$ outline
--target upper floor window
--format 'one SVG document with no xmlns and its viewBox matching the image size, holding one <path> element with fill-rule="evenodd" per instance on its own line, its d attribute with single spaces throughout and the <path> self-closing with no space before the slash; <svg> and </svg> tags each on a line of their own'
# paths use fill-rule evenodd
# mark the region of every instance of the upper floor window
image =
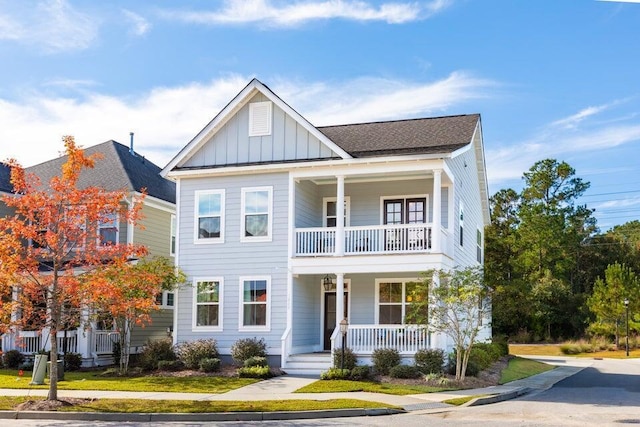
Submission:
<svg viewBox="0 0 640 427">
<path fill-rule="evenodd" d="M 324 198 L 324 225 L 327 227 L 336 227 L 337 223 L 337 216 L 338 211 L 337 206 L 337 198 Z M 350 222 L 350 197 L 345 195 L 344 204 L 344 226 L 349 226 Z"/>
<path fill-rule="evenodd" d="M 213 278 L 209 279 L 195 280 L 194 291 L 193 327 L 199 329 L 218 330 L 222 330 L 222 287 L 223 285 L 222 278 Z"/>
<path fill-rule="evenodd" d="M 170 291 L 164 291 L 162 292 L 157 294 L 156 297 L 156 303 L 157 305 L 162 307 L 163 308 L 172 308 L 174 305 L 174 293 Z"/>
<path fill-rule="evenodd" d="M 118 243 L 119 232 L 118 227 L 118 215 L 115 213 L 108 213 L 103 220 L 98 222 L 98 241 L 100 246 L 114 245 Z"/>
<path fill-rule="evenodd" d="M 195 242 L 220 242 L 224 241 L 224 202 L 225 194 L 224 190 L 213 190 L 209 191 L 197 191 L 195 199 Z"/>
<path fill-rule="evenodd" d="M 249 330 L 262 330 L 269 329 L 270 277 L 240 277 L 241 295 L 241 320 L 240 329 Z"/>
<path fill-rule="evenodd" d="M 272 187 L 258 187 L 254 188 L 242 188 L 241 211 L 241 241 L 271 241 L 272 229 Z"/>
<path fill-rule="evenodd" d="M 249 137 L 258 136 L 264 136 L 271 135 L 272 121 L 272 102 L 268 101 L 264 102 L 255 102 L 249 104 Z"/>
<path fill-rule="evenodd" d="M 171 214 L 170 236 L 170 254 L 171 256 L 175 256 L 176 250 L 176 236 L 177 224 L 176 215 Z"/>
</svg>

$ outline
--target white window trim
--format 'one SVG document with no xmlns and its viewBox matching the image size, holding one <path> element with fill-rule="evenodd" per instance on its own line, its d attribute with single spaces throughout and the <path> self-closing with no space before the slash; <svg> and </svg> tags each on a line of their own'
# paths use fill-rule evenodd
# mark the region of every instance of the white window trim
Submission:
<svg viewBox="0 0 640 427">
<path fill-rule="evenodd" d="M 380 279 L 375 279 L 375 307 L 374 320 L 376 325 L 379 325 L 379 310 L 380 302 L 379 289 L 381 283 L 402 283 L 402 296 L 401 303 L 394 303 L 394 305 L 401 305 L 402 323 L 400 324 L 404 325 L 406 314 L 406 308 L 407 304 L 406 299 L 406 285 L 409 283 L 420 282 L 421 280 L 417 278 L 384 278 Z"/>
<path fill-rule="evenodd" d="M 458 229 L 459 233 L 458 240 L 458 244 L 460 247 L 464 247 L 464 240 L 465 242 L 464 233 L 464 204 L 462 200 L 459 202 L 458 221 Z"/>
<path fill-rule="evenodd" d="M 114 213 L 115 217 L 114 222 L 116 230 L 115 244 L 113 245 L 118 245 L 120 242 L 120 217 L 119 213 Z M 100 234 L 101 228 L 111 228 L 109 227 L 102 227 L 101 222 L 102 221 L 98 221 L 96 229 L 96 243 L 98 248 L 106 246 L 102 244 Z"/>
<path fill-rule="evenodd" d="M 271 316 L 271 276 L 266 275 L 264 276 L 243 276 L 239 277 L 239 299 L 238 322 L 238 330 L 246 332 L 260 331 L 261 332 L 267 332 L 271 330 L 270 324 Z M 244 303 L 244 281 L 261 280 L 266 281 L 267 296 L 266 305 L 266 324 L 263 326 L 251 325 L 247 326 L 243 325 Z"/>
<path fill-rule="evenodd" d="M 478 252 L 476 252 L 476 260 L 479 264 L 483 264 L 484 258 L 484 234 L 482 229 L 478 227 L 477 229 L 476 242 L 476 250 L 481 252 L 480 253 L 480 259 L 478 260 L 477 258 Z M 478 243 L 478 237 L 480 237 L 480 241 Z"/>
<path fill-rule="evenodd" d="M 170 256 L 175 257 L 176 252 L 177 248 L 177 216 L 174 214 L 170 214 L 170 233 L 169 248 L 169 252 Z"/>
<path fill-rule="evenodd" d="M 265 186 L 263 187 L 246 187 L 241 189 L 241 197 L 240 238 L 240 242 L 271 242 L 272 240 L 273 205 L 273 186 Z M 246 236 L 245 207 L 245 203 L 246 193 L 255 192 L 260 191 L 268 191 L 268 209 L 267 213 L 268 215 L 267 236 Z"/>
<path fill-rule="evenodd" d="M 336 206 L 337 204 L 337 197 L 323 197 L 323 227 L 327 227 L 327 202 L 336 202 Z M 344 196 L 345 206 L 345 211 L 346 216 L 345 227 L 350 227 L 350 196 Z"/>
<path fill-rule="evenodd" d="M 174 309 L 175 305 L 175 292 L 173 291 L 162 291 L 162 295 L 161 304 L 158 305 L 159 308 L 164 309 Z M 168 305 L 168 294 L 173 294 L 174 296 L 174 305 Z"/>
<path fill-rule="evenodd" d="M 249 104 L 249 116 L 248 137 L 268 136 L 272 134 L 272 130 L 273 105 L 271 101 L 264 101 L 260 102 L 254 102 Z M 268 118 L 267 116 L 266 128 L 260 132 L 255 130 L 253 125 L 255 110 L 262 107 L 267 107 L 268 111 L 267 112 Z"/>
<path fill-rule="evenodd" d="M 384 214 L 385 216 L 384 205 L 385 201 L 390 200 L 404 199 L 405 208 L 403 210 L 406 208 L 406 200 L 409 199 L 425 198 L 425 224 L 431 224 L 430 217 L 430 205 L 429 194 L 424 194 L 405 195 L 389 196 L 380 196 L 380 209 L 379 207 L 380 214 L 380 220 L 379 224 L 382 225 L 384 224 Z M 403 218 L 403 223 L 404 225 L 405 218 Z"/>
<path fill-rule="evenodd" d="M 220 189 L 218 190 L 196 190 L 194 196 L 194 244 L 215 244 L 224 243 L 225 231 L 225 189 Z M 199 238 L 199 219 L 200 218 L 198 210 L 199 202 L 199 198 L 204 195 L 210 195 L 213 194 L 218 194 L 221 196 L 220 213 L 220 238 Z"/>
<path fill-rule="evenodd" d="M 192 304 L 192 331 L 223 331 L 224 283 L 223 277 L 197 277 L 193 279 Z M 219 282 L 219 299 L 218 304 L 219 308 L 218 313 L 219 318 L 218 321 L 218 326 L 197 326 L 197 282 Z"/>
</svg>

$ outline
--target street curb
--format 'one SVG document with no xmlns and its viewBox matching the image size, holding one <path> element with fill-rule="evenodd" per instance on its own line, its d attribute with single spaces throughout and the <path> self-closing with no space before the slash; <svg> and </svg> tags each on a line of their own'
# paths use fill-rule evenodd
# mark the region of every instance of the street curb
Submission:
<svg viewBox="0 0 640 427">
<path fill-rule="evenodd" d="M 199 422 L 214 421 L 255 421 L 278 420 L 313 419 L 389 415 L 405 413 L 405 411 L 388 408 L 374 408 L 366 409 L 361 408 L 357 409 L 345 409 L 310 411 L 246 412 L 202 413 L 121 413 L 35 411 L 0 411 L 0 419 L 62 420 L 85 421 L 148 422 L 174 421 L 179 422 L 186 422 L 195 421 Z"/>
<path fill-rule="evenodd" d="M 489 396 L 479 397 L 471 400 L 465 404 L 460 406 L 477 406 L 496 403 L 517 398 L 530 392 L 532 390 L 527 387 L 520 387 L 508 392 L 506 392 Z"/>
</svg>

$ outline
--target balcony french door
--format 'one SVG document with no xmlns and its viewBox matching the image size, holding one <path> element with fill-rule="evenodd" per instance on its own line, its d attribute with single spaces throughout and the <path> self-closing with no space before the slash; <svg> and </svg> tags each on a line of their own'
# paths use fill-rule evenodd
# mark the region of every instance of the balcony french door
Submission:
<svg viewBox="0 0 640 427">
<path fill-rule="evenodd" d="M 383 209 L 383 225 L 398 224 L 419 224 L 426 223 L 427 217 L 427 202 L 425 197 L 417 197 L 419 198 L 393 199 L 384 200 Z M 408 229 L 387 230 L 385 233 L 385 245 L 387 250 L 426 249 L 428 244 L 426 233 L 426 229 L 422 228 Z"/>
</svg>

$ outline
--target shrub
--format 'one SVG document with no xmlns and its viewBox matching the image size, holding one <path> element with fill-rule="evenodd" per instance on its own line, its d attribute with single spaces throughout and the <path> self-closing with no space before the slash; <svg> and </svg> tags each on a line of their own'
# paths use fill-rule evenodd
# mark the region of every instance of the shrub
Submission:
<svg viewBox="0 0 640 427">
<path fill-rule="evenodd" d="M 210 373 L 211 372 L 215 372 L 219 371 L 221 363 L 220 359 L 216 358 L 205 358 L 200 361 L 200 362 L 199 366 L 201 371 Z"/>
<path fill-rule="evenodd" d="M 495 336 L 492 341 L 493 345 L 498 348 L 500 355 L 500 357 L 509 355 L 509 345 L 507 340 L 506 337 L 501 335 L 502 336 Z"/>
<path fill-rule="evenodd" d="M 344 369 L 352 369 L 356 366 L 357 362 L 357 358 L 354 353 L 350 348 L 346 347 L 344 349 Z M 342 360 L 342 348 L 335 348 L 333 354 L 333 368 L 341 368 Z"/>
<path fill-rule="evenodd" d="M 371 378 L 371 370 L 370 366 L 366 365 L 356 366 L 351 369 L 349 379 L 356 381 L 362 381 L 367 380 Z"/>
<path fill-rule="evenodd" d="M 439 374 L 443 372 L 443 370 L 445 359 L 444 351 L 440 349 L 421 349 L 416 352 L 414 358 L 416 367 L 422 374 Z"/>
<path fill-rule="evenodd" d="M 266 343 L 263 338 L 259 339 L 255 338 L 246 338 L 237 340 L 231 347 L 231 355 L 236 364 L 243 365 L 244 361 L 252 357 L 267 357 Z"/>
<path fill-rule="evenodd" d="M 268 366 L 268 361 L 266 357 L 259 356 L 255 356 L 249 358 L 244 361 L 244 367 L 263 366 Z"/>
<path fill-rule="evenodd" d="M 372 355 L 373 367 L 376 372 L 382 375 L 388 375 L 391 368 L 400 364 L 400 356 L 398 351 L 394 349 L 390 348 L 384 349 L 375 349 Z"/>
<path fill-rule="evenodd" d="M 474 349 L 479 349 L 484 351 L 490 358 L 491 362 L 495 362 L 502 356 L 500 347 L 492 343 L 475 343 L 473 346 Z"/>
<path fill-rule="evenodd" d="M 10 350 L 5 353 L 3 358 L 4 360 L 4 364 L 7 368 L 12 369 L 17 369 L 23 363 L 25 359 L 24 355 L 17 350 Z"/>
<path fill-rule="evenodd" d="M 469 358 L 469 362 L 473 361 L 478 367 L 480 371 L 486 369 L 491 366 L 494 360 L 492 358 L 483 348 L 477 348 L 474 346 L 471 351 Z"/>
<path fill-rule="evenodd" d="M 193 341 L 180 343 L 175 348 L 175 352 L 179 360 L 184 364 L 187 369 L 200 369 L 200 362 L 204 359 L 219 358 L 219 354 L 216 340 L 212 339 L 201 339 Z"/>
<path fill-rule="evenodd" d="M 33 371 L 34 367 L 34 362 L 32 361 L 26 361 L 28 362 L 21 363 L 17 368 L 21 370 L 26 372 L 29 371 Z"/>
<path fill-rule="evenodd" d="M 570 342 L 571 343 L 565 343 L 560 345 L 560 351 L 564 354 L 568 355 L 572 355 L 579 354 L 581 351 L 580 346 Z"/>
<path fill-rule="evenodd" d="M 472 357 L 473 353 L 472 351 L 472 355 L 470 355 L 465 374 L 467 376 L 477 376 L 482 369 L 478 364 L 478 361 Z M 450 353 L 448 357 L 447 372 L 451 375 L 455 375 L 456 371 L 456 351 Z"/>
<path fill-rule="evenodd" d="M 82 364 L 82 358 L 81 354 L 77 353 L 65 353 L 64 356 L 64 366 L 66 371 L 76 371 L 80 369 Z"/>
<path fill-rule="evenodd" d="M 349 369 L 345 369 L 335 368 L 332 367 L 327 371 L 321 373 L 321 380 L 345 380 L 350 379 L 351 373 Z"/>
<path fill-rule="evenodd" d="M 163 371 L 179 371 L 184 368 L 184 364 L 181 361 L 177 360 L 162 360 L 158 361 L 157 366 L 158 370 Z"/>
<path fill-rule="evenodd" d="M 525 330 L 521 330 L 515 335 L 510 337 L 510 340 L 515 343 L 522 344 L 530 343 L 533 342 L 532 335 L 529 331 Z"/>
<path fill-rule="evenodd" d="M 161 339 L 163 340 L 148 341 L 144 347 L 138 358 L 138 366 L 144 370 L 153 370 L 158 368 L 158 362 L 162 360 L 169 361 L 176 360 L 176 355 L 174 351 L 172 341 L 168 339 Z"/>
<path fill-rule="evenodd" d="M 240 378 L 260 378 L 264 379 L 272 377 L 273 375 L 269 367 L 267 366 L 254 366 L 252 367 L 243 367 L 238 369 L 238 374 Z"/>
<path fill-rule="evenodd" d="M 420 373 L 416 367 L 411 365 L 404 365 L 400 364 L 392 367 L 389 372 L 389 375 L 393 378 L 407 379 L 411 379 L 420 377 Z"/>
</svg>

